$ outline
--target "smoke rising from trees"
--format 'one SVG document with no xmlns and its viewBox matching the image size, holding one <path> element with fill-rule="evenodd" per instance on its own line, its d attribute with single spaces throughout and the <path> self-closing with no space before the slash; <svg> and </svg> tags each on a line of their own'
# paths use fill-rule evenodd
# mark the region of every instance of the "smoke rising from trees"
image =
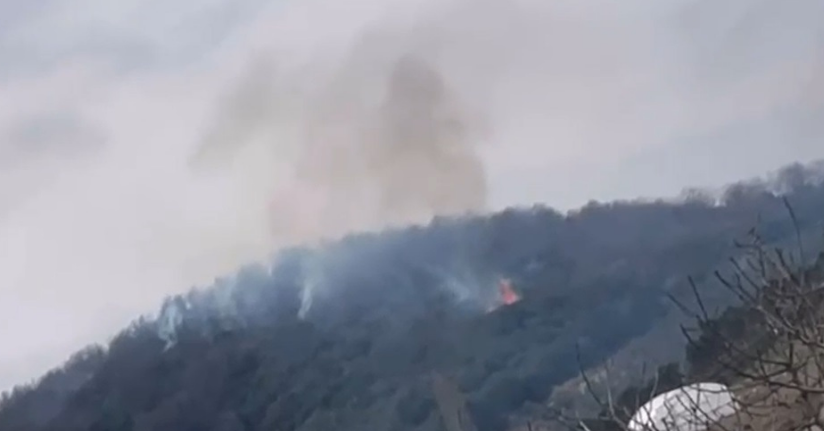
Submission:
<svg viewBox="0 0 824 431">
<path fill-rule="evenodd" d="M 447 0 L 364 0 L 355 6 L 334 0 L 181 2 L 173 8 L 160 1 L 118 3 L 102 9 L 97 2 L 56 1 L 23 8 L 1 4 L 0 74 L 0 148 L 0 282 L 0 313 L 18 323 L 0 332 L 7 347 L 0 358 L 0 387 L 38 373 L 78 346 L 104 337 L 171 293 L 204 284 L 287 243 L 428 218 L 433 213 L 542 202 L 564 210 L 597 200 L 673 195 L 684 185 L 712 186 L 759 174 L 785 163 L 822 157 L 822 3 L 731 0 L 727 2 L 630 0 L 620 2 Z M 433 107 L 416 101 L 417 120 L 401 121 L 386 112 L 403 112 L 411 103 L 406 92 L 391 93 L 393 72 L 405 57 L 424 75 L 436 76 L 445 90 Z M 413 146 L 403 127 L 431 120 L 433 139 Z M 20 134 L 37 118 L 50 121 L 58 134 Z M 80 143 L 73 150 L 48 143 L 56 135 Z"/>
<path fill-rule="evenodd" d="M 418 55 L 408 53 L 382 62 L 367 39 L 348 53 L 349 57 L 330 79 L 312 92 L 295 93 L 293 82 L 278 75 L 269 63 L 258 63 L 238 84 L 218 109 L 214 127 L 208 131 L 193 160 L 194 168 L 232 168 L 225 161 L 235 159 L 252 145 L 263 151 L 253 157 L 268 157 L 270 161 L 264 168 L 282 170 L 274 175 L 265 173 L 258 179 L 271 200 L 269 208 L 272 233 L 278 242 L 297 242 L 341 235 L 351 231 L 414 222 L 424 222 L 436 215 L 485 210 L 487 198 L 485 169 L 476 145 L 483 132 L 461 105 L 443 77 L 431 62 Z M 377 75 L 374 79 L 363 79 L 369 74 Z"/>
</svg>

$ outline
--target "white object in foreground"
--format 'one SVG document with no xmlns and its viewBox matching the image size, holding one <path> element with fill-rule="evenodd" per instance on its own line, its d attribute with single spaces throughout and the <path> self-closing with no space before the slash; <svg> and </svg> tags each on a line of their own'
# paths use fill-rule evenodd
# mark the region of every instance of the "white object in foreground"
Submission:
<svg viewBox="0 0 824 431">
<path fill-rule="evenodd" d="M 720 419 L 736 413 L 737 407 L 734 395 L 727 386 L 717 383 L 698 383 L 681 387 L 659 395 L 642 406 L 632 417 L 629 424 L 629 429 L 636 431 L 703 431 Z"/>
</svg>

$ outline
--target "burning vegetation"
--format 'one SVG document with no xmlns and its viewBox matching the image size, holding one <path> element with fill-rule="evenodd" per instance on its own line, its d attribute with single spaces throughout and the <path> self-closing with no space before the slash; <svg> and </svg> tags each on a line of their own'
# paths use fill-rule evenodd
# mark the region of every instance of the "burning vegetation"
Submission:
<svg viewBox="0 0 824 431">
<path fill-rule="evenodd" d="M 814 255 L 824 212 L 824 187 L 817 170 L 781 197 L 760 185 L 742 184 L 721 198 L 721 205 L 700 201 L 595 203 L 567 215 L 545 208 L 515 209 L 492 215 L 439 220 L 427 225 L 352 236 L 320 246 L 285 250 L 264 265 L 246 267 L 226 281 L 182 296 L 188 301 L 167 317 L 176 326 L 175 343 L 167 348 L 162 321 L 141 318 L 100 348 L 93 347 L 31 385 L 21 386 L 0 398 L 0 431 L 87 431 L 92 430 L 173 431 L 359 431 L 364 430 L 435 431 L 472 425 L 479 431 L 545 430 L 541 427 L 551 405 L 567 419 L 581 417 L 592 431 L 606 431 L 601 418 L 625 431 L 637 407 L 656 393 L 696 382 L 720 382 L 739 394 L 739 384 L 764 383 L 782 389 L 761 403 L 744 392 L 741 412 L 787 403 L 789 413 L 769 416 L 808 426 L 816 417 L 805 412 L 820 411 L 819 356 L 807 354 L 823 340 L 821 317 L 807 308 L 823 288 L 815 274 L 787 271 L 779 256 L 774 272 L 791 274 L 788 282 L 740 290 L 736 280 L 748 282 L 742 274 L 731 274 L 733 292 L 712 290 L 700 300 L 710 311 L 729 302 L 721 294 L 751 298 L 777 298 L 782 306 L 774 310 L 750 299 L 743 309 L 717 322 L 700 312 L 683 377 L 676 372 L 658 372 L 653 380 L 633 393 L 621 390 L 640 366 L 656 367 L 684 357 L 684 339 L 671 321 L 691 323 L 667 298 L 668 294 L 684 300 L 687 309 L 700 310 L 686 277 L 691 274 L 710 276 L 732 256 L 743 257 L 733 246 L 757 213 L 767 230 L 768 247 L 804 242 L 805 263 Z M 595 389 L 616 384 L 603 414 L 579 379 L 581 370 L 599 370 L 604 363 L 615 364 L 610 373 L 587 373 Z M 463 301 L 503 308 L 482 316 Z M 763 427 L 753 420 L 753 431 L 803 428 Z M 766 346 L 758 342 L 760 333 L 775 334 Z M 794 217 L 788 218 L 784 199 L 793 203 Z M 436 372 L 449 381 L 428 378 Z"/>
<path fill-rule="evenodd" d="M 509 306 L 519 302 L 522 298 L 516 291 L 511 280 L 507 278 L 501 278 L 498 283 L 498 295 L 494 303 L 487 309 L 487 313 L 490 313 L 502 307 Z"/>
<path fill-rule="evenodd" d="M 504 305 L 511 305 L 521 300 L 521 298 L 516 292 L 513 287 L 511 280 L 507 279 L 502 279 L 499 283 L 499 290 L 501 303 Z"/>
</svg>

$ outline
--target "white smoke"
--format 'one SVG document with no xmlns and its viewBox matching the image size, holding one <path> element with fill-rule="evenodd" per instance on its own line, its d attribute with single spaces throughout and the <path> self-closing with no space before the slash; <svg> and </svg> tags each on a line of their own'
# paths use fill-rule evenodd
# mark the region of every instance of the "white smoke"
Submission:
<svg viewBox="0 0 824 431">
<path fill-rule="evenodd" d="M 101 339 L 166 296 L 231 272 L 242 263 L 264 259 L 282 244 L 424 219 L 438 212 L 456 212 L 538 201 L 565 208 L 597 199 L 677 193 L 685 185 L 716 185 L 759 174 L 795 160 L 824 157 L 821 141 L 824 92 L 821 55 L 824 3 L 810 2 L 672 0 L 582 1 L 375 0 L 350 3 L 328 0 L 224 2 L 119 2 L 57 0 L 24 7 L 22 2 L 0 2 L 0 155 L 7 158 L 0 164 L 0 315 L 18 323 L 0 327 L 0 387 L 36 375 L 84 343 Z M 404 57 L 414 62 L 413 82 L 442 82 L 443 97 L 430 108 L 402 90 L 391 93 L 392 73 Z M 409 135 L 404 128 L 426 118 L 443 127 L 441 112 L 450 113 L 464 129 L 433 128 L 428 135 Z M 18 133 L 44 117 L 75 146 L 56 148 L 53 133 Z M 425 142 L 409 155 L 398 150 L 409 136 Z M 408 123 L 386 113 L 410 106 L 415 114 Z M 195 165 L 191 161 L 198 148 L 208 149 Z M 40 142 L 24 151 L 19 144 L 27 139 Z"/>
</svg>

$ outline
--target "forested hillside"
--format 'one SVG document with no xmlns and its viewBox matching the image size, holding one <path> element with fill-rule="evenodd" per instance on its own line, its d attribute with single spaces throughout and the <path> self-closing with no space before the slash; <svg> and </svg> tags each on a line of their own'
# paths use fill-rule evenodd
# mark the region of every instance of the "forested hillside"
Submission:
<svg viewBox="0 0 824 431">
<path fill-rule="evenodd" d="M 623 350 L 630 342 L 643 344 L 661 323 L 679 313 L 667 297 L 688 298 L 687 275 L 708 287 L 707 302 L 722 307 L 727 299 L 721 291 L 713 291 L 708 276 L 737 252 L 733 242 L 755 227 L 770 244 L 795 244 L 797 228 L 811 252 L 820 242 L 824 217 L 824 165 L 792 165 L 766 180 L 733 184 L 717 199 L 696 190 L 672 201 L 593 203 L 565 215 L 546 207 L 511 209 L 491 215 L 435 220 L 429 225 L 378 233 L 358 234 L 315 248 L 280 251 L 268 264 L 251 265 L 209 287 L 166 300 L 157 318 L 141 318 L 105 346 L 87 348 L 37 382 L 5 394 L 0 405 L 0 431 L 282 431 L 443 430 L 430 387 L 431 372 L 453 377 L 467 397 L 480 431 L 506 431 L 509 419 L 530 405 L 545 402 L 555 387 L 577 376 L 580 366 L 593 366 Z M 666 338 L 657 333 L 654 348 L 683 355 L 683 343 L 675 332 Z M 503 300 L 499 287 L 509 279 L 520 301 Z M 792 206 L 797 223 L 791 221 L 786 202 Z M 584 364 L 578 363 L 576 346 L 580 346 Z"/>
</svg>

